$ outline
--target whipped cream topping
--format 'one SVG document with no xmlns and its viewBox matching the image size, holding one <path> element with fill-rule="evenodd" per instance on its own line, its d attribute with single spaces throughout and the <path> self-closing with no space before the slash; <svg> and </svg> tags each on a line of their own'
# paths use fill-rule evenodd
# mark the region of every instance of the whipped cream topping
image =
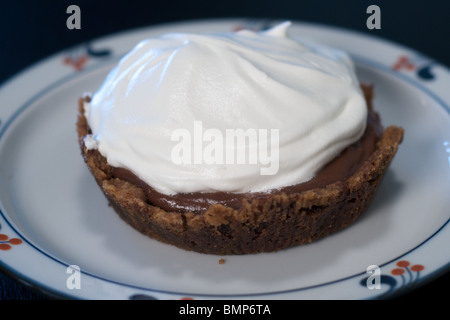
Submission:
<svg viewBox="0 0 450 320">
<path fill-rule="evenodd" d="M 165 194 L 193 192 L 263 192 L 307 181 L 344 149 L 361 137 L 366 127 L 367 107 L 350 59 L 346 53 L 323 45 L 292 38 L 288 35 L 289 21 L 266 31 L 258 32 L 247 30 L 217 34 L 173 33 L 142 41 L 118 63 L 89 102 L 85 104 L 85 115 L 93 134 L 85 139 L 87 149 L 97 149 L 107 160 L 110 165 L 128 169 L 156 190 Z M 245 139 L 233 139 L 234 143 L 225 143 L 229 132 L 248 134 Z M 241 150 L 246 156 L 243 161 L 233 161 Z"/>
</svg>

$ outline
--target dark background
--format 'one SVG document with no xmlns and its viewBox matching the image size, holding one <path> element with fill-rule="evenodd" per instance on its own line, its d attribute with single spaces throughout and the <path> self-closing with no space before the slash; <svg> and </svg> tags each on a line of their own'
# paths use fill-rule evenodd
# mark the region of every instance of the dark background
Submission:
<svg viewBox="0 0 450 320">
<path fill-rule="evenodd" d="M 97 0 L 83 1 L 71 0 L 22 1 L 2 1 L 0 8 L 0 31 L 1 35 L 0 58 L 0 84 L 17 73 L 52 54 L 83 42 L 120 31 L 161 23 L 207 18 L 264 18 L 294 20 L 332 25 L 358 31 L 371 36 L 381 37 L 414 49 L 445 65 L 450 67 L 450 1 L 411 1 L 401 0 L 379 1 L 356 0 L 352 1 L 298 0 L 187 0 L 109 1 Z M 398 298 L 404 300 L 417 299 L 422 301 L 430 299 L 436 300 L 445 297 L 445 293 L 450 285 L 450 276 L 447 272 L 409 293 Z M 22 285 L 12 278 L 0 273 L 0 300 L 18 300 L 41 299 L 47 298 L 39 292 Z M 367 17 L 366 8 L 373 3 L 381 8 L 381 30 L 368 30 L 366 26 Z M 66 29 L 67 6 L 77 4 L 81 10 L 81 30 L 70 30 Z"/>
</svg>

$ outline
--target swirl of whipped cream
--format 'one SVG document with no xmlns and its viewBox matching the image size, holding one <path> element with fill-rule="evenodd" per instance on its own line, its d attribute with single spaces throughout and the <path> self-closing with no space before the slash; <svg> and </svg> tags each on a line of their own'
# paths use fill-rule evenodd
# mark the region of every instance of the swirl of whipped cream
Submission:
<svg viewBox="0 0 450 320">
<path fill-rule="evenodd" d="M 98 150 L 112 166 L 126 168 L 159 192 L 166 194 L 193 192 L 263 192 L 307 181 L 344 149 L 361 137 L 366 127 L 367 107 L 350 59 L 344 52 L 325 46 L 290 38 L 287 31 L 291 22 L 285 22 L 267 31 L 255 32 L 247 30 L 218 34 L 171 33 L 140 42 L 133 50 L 123 57 L 85 107 L 85 115 L 93 134 L 85 139 L 86 148 Z M 237 161 L 238 154 L 244 157 Z"/>
</svg>

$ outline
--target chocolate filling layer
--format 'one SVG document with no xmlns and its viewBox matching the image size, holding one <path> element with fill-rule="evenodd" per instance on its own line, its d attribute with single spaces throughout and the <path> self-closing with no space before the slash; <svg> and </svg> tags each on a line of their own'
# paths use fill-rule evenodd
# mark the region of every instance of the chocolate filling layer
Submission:
<svg viewBox="0 0 450 320">
<path fill-rule="evenodd" d="M 271 194 L 283 192 L 288 193 L 296 193 L 311 189 L 324 187 L 330 184 L 338 181 L 342 181 L 351 176 L 374 151 L 377 143 L 382 132 L 382 127 L 378 116 L 372 109 L 371 105 L 372 91 L 370 87 L 362 87 L 365 94 L 369 110 L 366 131 L 360 140 L 348 147 L 337 157 L 327 165 L 312 179 L 306 182 L 273 190 L 263 193 L 229 193 L 225 192 L 185 193 L 181 193 L 174 195 L 168 195 L 158 192 L 127 169 L 121 168 L 112 168 L 112 176 L 130 182 L 142 188 L 145 192 L 148 203 L 170 212 L 191 212 L 200 213 L 205 211 L 213 204 L 221 204 L 230 208 L 237 209 L 241 206 L 244 199 L 248 201 L 257 198 L 266 197 Z"/>
</svg>

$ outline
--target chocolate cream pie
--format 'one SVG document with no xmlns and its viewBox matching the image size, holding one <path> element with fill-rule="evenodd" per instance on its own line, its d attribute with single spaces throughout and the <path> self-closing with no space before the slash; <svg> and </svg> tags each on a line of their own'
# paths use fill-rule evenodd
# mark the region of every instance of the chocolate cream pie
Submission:
<svg viewBox="0 0 450 320">
<path fill-rule="evenodd" d="M 134 228 L 152 238 L 187 250 L 218 255 L 270 252 L 314 241 L 341 230 L 356 221 L 367 209 L 403 138 L 403 129 L 395 126 L 384 128 L 372 105 L 373 86 L 359 83 L 351 60 L 344 52 L 305 40 L 294 39 L 288 36 L 289 21 L 265 31 L 257 32 L 246 30 L 231 33 L 211 34 L 170 33 L 142 41 L 118 63 L 96 93 L 80 98 L 77 129 L 82 155 L 95 180 L 119 215 Z"/>
</svg>

